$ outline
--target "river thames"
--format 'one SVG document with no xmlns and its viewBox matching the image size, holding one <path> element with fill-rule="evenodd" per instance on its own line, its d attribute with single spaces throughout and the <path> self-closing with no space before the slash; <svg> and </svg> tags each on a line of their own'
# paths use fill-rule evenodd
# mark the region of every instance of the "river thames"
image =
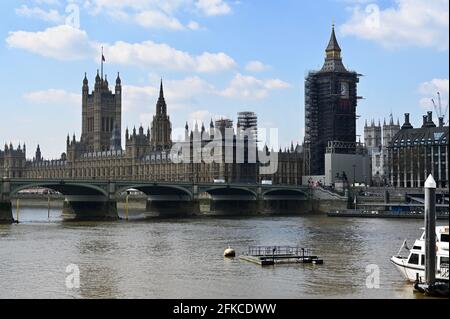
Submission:
<svg viewBox="0 0 450 319">
<path fill-rule="evenodd" d="M 0 225 L 0 298 L 239 298 L 277 299 L 286 298 L 416 298 L 411 284 L 405 282 L 389 260 L 392 255 L 396 254 L 404 239 L 411 245 L 421 234 L 422 220 L 411 220 L 332 218 L 322 215 L 279 217 L 213 218 L 159 219 L 141 220 L 137 214 L 131 221 L 107 222 L 67 222 L 62 220 L 59 211 L 53 210 L 49 221 L 46 209 L 23 208 L 20 213 L 21 224 Z M 290 245 L 311 248 L 315 254 L 324 259 L 324 265 L 280 265 L 263 268 L 237 259 L 223 259 L 223 251 L 229 245 L 237 250 L 238 255 L 252 245 Z M 71 264 L 78 265 L 80 272 L 80 287 L 73 289 L 66 288 L 66 267 Z M 365 283 L 370 273 L 366 272 L 368 265 L 376 265 L 380 272 L 380 287 L 370 290 Z"/>
</svg>

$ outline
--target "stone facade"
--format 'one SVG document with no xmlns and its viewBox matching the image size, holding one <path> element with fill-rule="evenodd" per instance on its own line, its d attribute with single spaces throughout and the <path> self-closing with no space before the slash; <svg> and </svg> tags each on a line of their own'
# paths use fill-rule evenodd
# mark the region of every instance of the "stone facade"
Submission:
<svg viewBox="0 0 450 319">
<path fill-rule="evenodd" d="M 393 138 L 392 142 L 389 146 L 390 182 L 392 186 L 409 188 L 420 187 L 424 187 L 424 183 L 431 173 L 436 181 L 438 187 L 443 188 L 448 188 L 449 184 L 448 177 L 449 168 L 448 163 L 448 154 L 449 126 L 445 127 L 442 118 L 440 118 L 438 127 L 433 121 L 432 111 L 427 113 L 429 114 L 423 117 L 423 125 L 419 128 L 414 128 L 410 123 L 409 114 L 405 114 L 405 122 L 401 129 Z"/>
<path fill-rule="evenodd" d="M 13 178 L 19 178 L 24 177 L 24 172 L 26 164 L 25 156 L 26 152 L 26 147 L 24 143 L 23 147 L 19 145 L 17 148 L 14 148 L 12 144 L 9 145 L 5 144 L 3 152 L 0 149 L 0 177 Z"/>
<path fill-rule="evenodd" d="M 367 122 L 364 128 L 364 137 L 365 143 L 371 163 L 372 184 L 379 186 L 383 186 L 389 184 L 389 171 L 388 148 L 394 137 L 400 130 L 399 120 L 395 125 L 392 113 L 388 125 L 385 119 L 382 127 L 379 121 L 377 126 L 373 120 L 369 126 Z"/>
<path fill-rule="evenodd" d="M 262 175 L 259 176 L 260 182 L 261 184 L 263 180 L 270 180 L 275 185 L 302 185 L 303 171 L 303 154 L 301 146 L 297 145 L 295 148 L 292 143 L 290 149 L 280 150 L 277 155 L 279 164 L 276 174 Z M 270 154 L 267 149 L 266 150 L 267 153 Z"/>
<path fill-rule="evenodd" d="M 118 75 L 116 80 L 115 93 L 110 92 L 107 78 L 103 79 L 97 71 L 94 90 L 90 95 L 88 80 L 85 73 L 82 91 L 82 126 L 81 143 L 87 152 L 109 151 L 114 129 L 121 130 L 121 111 L 122 109 L 121 100 L 122 89 L 120 76 Z"/>
<path fill-rule="evenodd" d="M 83 80 L 82 123 L 82 134 L 79 141 L 75 135 L 67 137 L 65 151 L 58 160 L 44 160 L 39 145 L 32 160 L 26 160 L 26 151 L 25 146 L 13 149 L 12 145 L 5 147 L 4 151 L 0 151 L 0 176 L 11 178 L 56 179 L 142 180 L 160 182 L 183 182 L 210 183 L 216 181 L 232 183 L 257 183 L 269 179 L 275 184 L 301 185 L 302 177 L 302 154 L 298 146 L 278 153 L 278 170 L 269 176 L 260 176 L 259 171 L 260 164 L 257 156 L 254 162 L 250 161 L 248 155 L 251 149 L 258 155 L 255 141 L 240 137 L 240 131 L 236 134 L 233 129 L 233 122 L 228 119 L 222 119 L 210 124 L 209 130 L 196 124 L 192 131 L 186 123 L 184 140 L 174 143 L 171 138 L 172 126 L 167 111 L 162 82 L 153 120 L 146 132 L 142 126 L 131 131 L 127 128 L 125 132 L 125 149 L 121 144 L 121 109 L 122 105 L 121 78 L 117 76 L 114 94 L 109 88 L 107 80 L 97 76 L 94 90 L 90 95 L 87 77 Z M 232 133 L 231 143 L 225 141 L 226 131 L 231 129 Z M 221 141 L 222 146 L 204 150 Z M 238 154 L 244 154 L 242 160 Z"/>
</svg>

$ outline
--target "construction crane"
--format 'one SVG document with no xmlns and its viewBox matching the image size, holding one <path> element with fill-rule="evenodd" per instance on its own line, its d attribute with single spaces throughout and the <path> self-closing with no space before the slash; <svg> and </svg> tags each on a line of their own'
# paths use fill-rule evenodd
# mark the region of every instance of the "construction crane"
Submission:
<svg viewBox="0 0 450 319">
<path fill-rule="evenodd" d="M 447 105 L 445 108 L 445 112 L 443 112 L 442 105 L 442 101 L 440 92 L 437 92 L 438 99 L 438 103 L 435 102 L 434 98 L 431 99 L 432 102 L 435 110 L 439 118 L 443 118 L 444 123 L 447 123 L 444 125 L 448 125 L 449 122 L 447 118 L 447 122 L 446 119 L 448 113 L 449 105 L 447 101 Z"/>
</svg>

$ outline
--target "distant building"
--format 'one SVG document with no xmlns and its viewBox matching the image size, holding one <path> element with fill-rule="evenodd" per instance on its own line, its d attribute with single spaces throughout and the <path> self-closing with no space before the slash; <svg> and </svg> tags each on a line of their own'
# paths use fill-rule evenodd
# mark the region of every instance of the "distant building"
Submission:
<svg viewBox="0 0 450 319">
<path fill-rule="evenodd" d="M 163 85 L 161 80 L 160 93 L 157 104 L 156 109 L 156 113 L 153 119 L 151 127 L 151 140 L 150 144 L 153 151 L 166 151 L 171 149 L 172 145 L 171 135 L 172 133 L 172 128 L 170 118 L 167 113 L 167 107 L 164 96 Z"/>
<path fill-rule="evenodd" d="M 433 117 L 432 112 L 428 112 L 427 116 L 423 116 L 423 125 L 419 128 L 413 128 L 410 122 L 409 114 L 405 114 L 405 121 L 401 129 L 393 138 L 388 148 L 389 152 L 390 184 L 395 187 L 423 187 L 426 180 L 431 173 L 435 179 L 438 187 L 444 188 L 448 188 L 449 184 L 448 177 L 448 156 L 449 126 L 445 127 L 443 119 L 439 119 L 438 127 L 433 121 Z"/>
<path fill-rule="evenodd" d="M 237 126 L 238 134 L 241 135 L 245 133 L 249 134 L 248 139 L 253 141 L 257 141 L 258 137 L 258 124 L 257 115 L 253 112 L 239 112 L 238 115 L 238 121 Z"/>
<path fill-rule="evenodd" d="M 305 139 L 304 146 L 305 158 L 304 162 L 306 175 L 314 176 L 325 175 L 325 154 L 330 142 L 334 144 L 334 153 L 345 154 L 356 154 L 356 127 L 357 87 L 360 75 L 355 72 L 347 70 L 342 61 L 341 50 L 336 38 L 333 25 L 331 37 L 326 50 L 325 62 L 321 70 L 310 72 L 305 81 Z M 337 146 L 342 147 L 337 150 Z"/>
<path fill-rule="evenodd" d="M 121 129 L 122 93 L 121 80 L 119 74 L 117 76 L 114 94 L 109 88 L 107 77 L 104 80 L 97 71 L 93 93 L 89 93 L 89 83 L 86 74 L 83 81 L 82 96 L 82 124 L 81 145 L 86 152 L 101 152 L 110 150 L 111 140 L 113 136 L 112 134 L 115 127 L 120 131 Z"/>
<path fill-rule="evenodd" d="M 367 125 L 367 120 L 364 129 L 364 137 L 365 145 L 368 151 L 369 155 L 373 155 L 372 154 L 380 151 L 382 147 L 382 129 L 380 121 L 377 126 L 373 120 L 372 119 L 371 125 Z"/>
<path fill-rule="evenodd" d="M 305 81 L 305 130 L 304 153 L 304 175 L 303 182 L 325 185 L 329 186 L 334 184 L 342 174 L 352 177 L 351 181 L 357 183 L 367 183 L 370 179 L 368 157 L 361 146 L 356 140 L 356 123 L 357 117 L 356 112 L 358 97 L 357 90 L 360 74 L 347 70 L 342 61 L 341 49 L 336 38 L 334 27 L 326 50 L 325 62 L 321 70 L 310 72 Z"/>
<path fill-rule="evenodd" d="M 277 154 L 278 160 L 278 166 L 276 174 L 264 175 L 259 175 L 259 183 L 262 183 L 264 181 L 271 181 L 273 185 L 298 185 L 307 184 L 302 182 L 303 176 L 303 156 L 302 147 L 298 145 L 291 144 L 291 146 L 289 149 L 279 150 Z M 267 155 L 271 153 L 268 148 L 266 146 L 263 151 L 265 151 Z"/>
<path fill-rule="evenodd" d="M 389 184 L 388 149 L 393 137 L 397 134 L 400 129 L 399 120 L 395 125 L 392 113 L 388 125 L 385 119 L 382 127 L 379 121 L 377 126 L 373 120 L 369 126 L 367 120 L 364 129 L 364 138 L 366 147 L 370 158 L 371 168 L 371 177 L 373 185 L 382 186 Z"/>
<path fill-rule="evenodd" d="M 26 145 L 16 147 L 6 145 L 0 152 L 0 177 L 15 178 L 52 179 L 65 179 L 142 180 L 160 182 L 205 182 L 210 183 L 216 180 L 223 180 L 230 183 L 256 183 L 261 180 L 259 173 L 260 163 L 258 157 L 257 140 L 257 117 L 255 113 L 249 112 L 239 113 L 236 133 L 231 119 L 221 119 L 211 123 L 208 132 L 202 122 L 201 129 L 197 123 L 192 131 L 186 123 L 184 140 L 177 143 L 189 151 L 187 155 L 173 149 L 172 126 L 167 110 L 162 80 L 155 114 L 149 128 L 145 131 L 142 125 L 138 128 L 134 127 L 132 132 L 126 127 L 124 149 L 122 145 L 122 82 L 118 74 L 114 91 L 110 91 L 107 79 L 97 73 L 94 90 L 89 94 L 89 84 L 85 74 L 82 89 L 82 131 L 81 138 L 66 136 L 66 150 L 58 160 L 44 160 L 38 144 L 33 160 L 26 160 Z M 279 153 L 278 170 L 270 179 L 274 183 L 301 183 L 302 167 L 301 153 L 291 150 L 287 150 Z M 205 151 L 206 146 L 221 140 L 221 149 L 212 148 Z M 245 137 L 244 132 L 250 132 L 251 137 Z"/>
<path fill-rule="evenodd" d="M 349 184 L 360 184 L 369 185 L 371 182 L 370 159 L 366 149 L 362 143 L 356 143 L 356 147 L 354 152 L 344 153 L 341 152 L 342 146 L 334 142 L 330 142 L 325 154 L 325 185 L 335 185 L 335 183 L 341 180 L 340 176 L 344 175 L 347 176 Z"/>
<path fill-rule="evenodd" d="M 9 147 L 6 143 L 2 152 L 0 149 L 0 178 L 6 177 L 7 178 L 20 178 L 24 177 L 24 170 L 26 162 L 25 160 L 26 148 L 25 143 L 22 148 L 21 144 L 15 149 L 11 143 L 10 143 Z"/>
</svg>

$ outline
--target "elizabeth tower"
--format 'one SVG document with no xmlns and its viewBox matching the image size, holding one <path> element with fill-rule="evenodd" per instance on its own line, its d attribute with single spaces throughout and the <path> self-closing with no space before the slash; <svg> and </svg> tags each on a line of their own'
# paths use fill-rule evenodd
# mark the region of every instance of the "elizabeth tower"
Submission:
<svg viewBox="0 0 450 319">
<path fill-rule="evenodd" d="M 356 110 L 358 98 L 357 93 L 357 86 L 360 74 L 347 70 L 343 64 L 341 54 L 341 49 L 337 41 L 333 25 L 331 37 L 326 50 L 325 62 L 321 70 L 309 73 L 305 81 L 305 162 L 305 175 L 310 176 L 325 175 L 325 154 L 328 146 L 331 152 L 353 154 L 356 150 Z"/>
</svg>

